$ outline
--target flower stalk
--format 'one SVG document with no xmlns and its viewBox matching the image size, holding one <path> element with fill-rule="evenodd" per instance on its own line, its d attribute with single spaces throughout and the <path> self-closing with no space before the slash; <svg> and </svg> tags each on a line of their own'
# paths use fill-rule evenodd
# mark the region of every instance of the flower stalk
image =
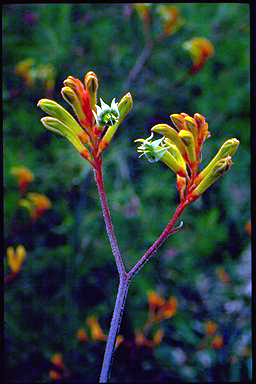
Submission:
<svg viewBox="0 0 256 384">
<path fill-rule="evenodd" d="M 201 162 L 203 144 L 210 135 L 205 117 L 196 112 L 193 117 L 185 113 L 173 114 L 170 117 L 175 127 L 171 127 L 167 124 L 158 124 L 151 128 L 152 134 L 148 139 L 136 139 L 140 144 L 137 149 L 140 156 L 144 155 L 150 163 L 163 162 L 176 176 L 176 183 L 180 198 L 180 202 L 173 216 L 163 231 L 157 239 L 131 269 L 127 273 L 118 244 L 104 187 L 102 167 L 102 159 L 103 151 L 107 148 L 117 129 L 134 105 L 129 91 L 117 104 L 114 98 L 109 106 L 100 98 L 101 106 L 96 105 L 97 99 L 98 81 L 94 72 L 90 71 L 86 75 L 83 83 L 79 80 L 71 76 L 66 79 L 61 92 L 63 97 L 71 106 L 76 115 L 77 121 L 63 107 L 51 100 L 45 99 L 40 100 L 38 104 L 50 116 L 40 119 L 46 128 L 67 138 L 75 148 L 92 166 L 99 195 L 107 233 L 116 264 L 119 276 L 119 286 L 105 351 L 101 373 L 99 379 L 100 383 L 106 383 L 109 377 L 112 357 L 115 347 L 130 283 L 138 272 L 160 248 L 170 235 L 177 232 L 183 224 L 175 227 L 185 208 L 199 197 L 232 166 L 232 158 L 238 147 L 239 143 L 238 139 L 231 139 L 225 142 L 217 154 L 203 171 L 199 171 L 199 166 Z M 163 135 L 161 139 L 153 140 L 154 133 Z M 161 340 L 161 333 L 156 340 Z M 149 45 L 149 53 L 153 47 Z M 23 200 L 23 204 L 27 203 Z"/>
</svg>

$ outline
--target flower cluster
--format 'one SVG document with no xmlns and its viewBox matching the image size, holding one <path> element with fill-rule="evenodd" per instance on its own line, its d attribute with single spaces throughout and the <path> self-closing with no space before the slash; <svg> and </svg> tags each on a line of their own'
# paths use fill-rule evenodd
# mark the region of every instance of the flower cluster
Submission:
<svg viewBox="0 0 256 384">
<path fill-rule="evenodd" d="M 16 177 L 17 177 L 18 181 L 19 189 L 21 195 L 23 195 L 26 191 L 29 184 L 33 181 L 34 177 L 33 173 L 27 168 L 23 166 L 16 166 L 11 168 L 11 174 Z"/>
<path fill-rule="evenodd" d="M 36 65 L 35 60 L 31 58 L 27 58 L 16 65 L 15 70 L 16 75 L 21 76 L 25 84 L 29 88 L 33 88 L 37 81 L 42 81 L 43 85 L 46 90 L 48 95 L 51 95 L 54 89 L 55 85 L 55 81 L 56 75 L 54 67 L 50 64 L 46 64 Z"/>
<path fill-rule="evenodd" d="M 52 207 L 52 203 L 51 202 L 47 196 L 39 193 L 35 193 L 30 192 L 26 197 L 26 198 L 19 200 L 19 205 L 27 209 L 29 212 L 33 221 L 35 221 L 39 219 L 46 211 Z"/>
<path fill-rule="evenodd" d="M 107 336 L 102 329 L 100 324 L 96 316 L 94 315 L 90 315 L 86 320 L 87 325 L 89 328 L 89 332 L 90 336 L 89 336 L 84 328 L 79 328 L 76 333 L 76 339 L 81 342 L 86 342 L 89 340 L 96 342 L 100 341 L 104 341 L 104 343 L 107 339 Z M 123 342 L 124 338 L 122 335 L 118 335 L 116 341 L 116 348 Z"/>
<path fill-rule="evenodd" d="M 64 364 L 63 357 L 61 353 L 55 353 L 51 358 L 50 360 L 54 367 L 53 368 L 49 370 L 49 378 L 53 381 L 59 381 L 69 376 L 69 373 L 67 369 Z"/>
<path fill-rule="evenodd" d="M 166 300 L 161 296 L 155 292 L 151 290 L 148 294 L 149 312 L 149 321 L 147 321 L 151 323 L 156 322 L 158 322 L 165 319 L 173 317 L 176 313 L 177 305 L 177 301 L 176 297 L 172 296 L 167 300 Z"/>
<path fill-rule="evenodd" d="M 211 348 L 215 349 L 219 349 L 223 348 L 224 344 L 224 339 L 223 337 L 218 330 L 218 326 L 214 321 L 210 320 L 209 320 L 204 323 L 204 336 L 199 346 L 199 349 L 203 349 L 211 347 Z"/>
<path fill-rule="evenodd" d="M 148 294 L 148 304 L 149 306 L 148 319 L 144 326 L 142 330 L 137 330 L 135 333 L 135 341 L 136 345 L 140 346 L 144 346 L 152 348 L 158 345 L 162 342 L 164 335 L 164 331 L 162 327 L 158 328 L 154 334 L 152 339 L 149 339 L 147 336 L 151 330 L 154 325 L 164 320 L 172 317 L 176 314 L 177 304 L 177 299 L 171 295 L 167 301 L 160 295 L 154 291 L 150 291 Z"/>
<path fill-rule="evenodd" d="M 175 6 L 170 5 L 166 4 L 162 4 L 157 6 L 157 13 L 158 13 L 163 22 L 164 35 L 167 36 L 172 35 L 178 31 L 182 26 L 184 22 L 180 14 L 180 9 Z"/>
<path fill-rule="evenodd" d="M 191 54 L 193 63 L 190 72 L 191 74 L 195 74 L 197 72 L 203 67 L 205 63 L 208 58 L 213 56 L 214 52 L 214 46 L 208 39 L 199 37 L 198 38 L 194 38 L 183 43 L 183 48 L 189 52 Z"/>
<path fill-rule="evenodd" d="M 107 147 L 118 127 L 131 109 L 133 104 L 131 94 L 127 93 L 117 104 L 113 98 L 110 107 L 101 99 L 101 106 L 96 105 L 97 100 L 98 82 L 97 76 L 94 72 L 90 71 L 85 75 L 84 84 L 77 78 L 70 76 L 64 81 L 64 86 L 61 91 L 63 98 L 72 108 L 77 118 L 77 120 L 66 110 L 53 100 L 47 99 L 41 99 L 37 104 L 42 110 L 50 115 L 41 119 L 41 121 L 46 128 L 67 138 L 81 155 L 86 159 L 95 167 L 97 162 L 100 158 L 102 151 Z"/>
<path fill-rule="evenodd" d="M 205 117 L 196 112 L 193 117 L 185 113 L 173 114 L 170 117 L 175 127 L 174 128 L 167 124 L 157 124 L 151 128 L 152 133 L 150 137 L 146 139 L 138 139 L 134 141 L 143 143 L 137 149 L 141 156 L 144 155 L 151 162 L 162 161 L 176 174 L 177 180 L 177 187 L 181 201 L 189 203 L 195 200 L 227 171 L 229 170 L 232 164 L 232 157 L 238 148 L 239 142 L 236 138 L 229 139 L 224 143 L 210 163 L 200 172 L 198 168 L 201 162 L 203 145 L 205 141 L 210 135 Z M 153 140 L 154 132 L 163 135 L 161 139 Z"/>
<path fill-rule="evenodd" d="M 162 32 L 161 37 L 166 37 L 176 33 L 184 23 L 183 19 L 181 17 L 179 8 L 175 6 L 167 4 L 160 4 L 155 7 L 156 13 L 159 17 L 162 24 L 163 34 Z M 136 10 L 144 25 L 144 32 L 148 31 L 149 25 L 152 21 L 153 11 L 152 7 L 152 3 L 135 3 L 132 7 Z"/>
</svg>

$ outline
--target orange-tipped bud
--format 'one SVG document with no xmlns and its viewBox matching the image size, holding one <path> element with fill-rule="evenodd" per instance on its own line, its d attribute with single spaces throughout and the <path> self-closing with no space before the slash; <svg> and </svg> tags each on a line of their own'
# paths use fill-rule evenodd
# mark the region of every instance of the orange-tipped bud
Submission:
<svg viewBox="0 0 256 384">
<path fill-rule="evenodd" d="M 183 129 L 186 129 L 185 120 L 184 122 L 184 117 L 179 114 L 174 114 L 170 115 L 170 117 L 173 123 L 178 130 L 179 131 Z"/>
<path fill-rule="evenodd" d="M 90 96 L 90 103 L 91 109 L 96 110 L 97 95 L 98 85 L 98 80 L 96 75 L 93 71 L 89 71 L 86 75 L 84 80 L 85 86 Z"/>
</svg>

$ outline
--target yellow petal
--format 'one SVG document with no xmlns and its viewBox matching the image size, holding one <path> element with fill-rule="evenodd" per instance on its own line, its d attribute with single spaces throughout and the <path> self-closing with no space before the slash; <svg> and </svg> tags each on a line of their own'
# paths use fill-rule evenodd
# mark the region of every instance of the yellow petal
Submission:
<svg viewBox="0 0 256 384">
<path fill-rule="evenodd" d="M 190 160 L 192 164 L 195 163 L 196 159 L 195 145 L 195 141 L 193 135 L 190 131 L 185 130 L 181 130 L 179 133 L 179 135 L 181 139 L 184 143 L 187 149 L 187 151 L 189 155 Z"/>
<path fill-rule="evenodd" d="M 166 137 L 174 143 L 180 151 L 182 155 L 182 156 L 186 156 L 186 149 L 185 145 L 182 141 L 178 134 L 178 132 L 173 128 L 167 124 L 158 124 L 151 128 L 151 131 L 164 135 Z"/>
</svg>

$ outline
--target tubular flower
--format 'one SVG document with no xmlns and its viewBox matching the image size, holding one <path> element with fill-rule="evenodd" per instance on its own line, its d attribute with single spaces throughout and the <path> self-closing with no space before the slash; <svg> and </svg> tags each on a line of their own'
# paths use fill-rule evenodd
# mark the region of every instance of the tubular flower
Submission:
<svg viewBox="0 0 256 384">
<path fill-rule="evenodd" d="M 62 379 L 63 377 L 63 372 L 65 368 L 62 355 L 63 354 L 57 353 L 51 357 L 51 363 L 55 365 L 58 370 L 52 369 L 49 372 L 49 378 L 54 381 L 58 381 Z"/>
<path fill-rule="evenodd" d="M 205 330 L 208 335 L 214 335 L 216 333 L 217 329 L 217 324 L 214 322 L 209 320 L 209 322 L 208 320 L 205 324 Z"/>
<path fill-rule="evenodd" d="M 48 197 L 42 194 L 36 193 L 29 193 L 27 197 L 27 198 L 22 199 L 19 201 L 19 205 L 25 207 L 29 211 L 33 221 L 35 221 L 41 217 L 45 212 L 47 210 L 51 208 L 52 204 Z"/>
<path fill-rule="evenodd" d="M 150 9 L 152 4 L 150 3 L 135 3 L 137 4 L 133 4 L 134 9 L 136 10 L 139 16 L 142 20 L 145 25 L 148 25 L 150 21 Z"/>
<path fill-rule="evenodd" d="M 33 173 L 27 168 L 22 166 L 18 166 L 16 167 L 12 167 L 11 169 L 11 173 L 12 175 L 17 177 L 18 181 L 19 189 L 21 194 L 23 195 L 26 191 L 29 184 L 33 181 L 34 177 Z"/>
<path fill-rule="evenodd" d="M 214 52 L 214 47 L 212 43 L 207 39 L 203 38 L 194 38 L 190 40 L 189 40 L 184 43 L 183 44 L 183 48 L 185 49 L 191 54 L 193 63 L 190 72 L 191 74 L 195 74 L 197 72 L 203 67 L 205 63 L 208 58 L 213 56 Z"/>
<path fill-rule="evenodd" d="M 219 335 L 217 335 L 213 338 L 212 343 L 213 344 L 211 344 L 214 349 L 219 349 L 223 348 L 224 344 L 224 341 L 223 336 Z"/>
<path fill-rule="evenodd" d="M 184 22 L 180 15 L 180 11 L 176 6 L 168 5 L 161 5 L 163 4 L 159 5 L 158 4 L 157 11 L 163 21 L 164 31 L 164 35 L 167 36 L 174 34 L 176 31 L 180 29 Z"/>
<path fill-rule="evenodd" d="M 189 203 L 197 198 L 226 172 L 229 170 L 232 164 L 232 158 L 236 151 L 239 145 L 239 141 L 235 138 L 229 139 L 224 143 L 210 163 L 200 172 L 198 168 L 201 162 L 203 145 L 205 141 L 210 135 L 205 117 L 196 112 L 193 117 L 185 113 L 169 115 L 175 127 L 174 128 L 167 124 L 157 124 L 151 128 L 152 134 L 146 139 L 138 139 L 134 141 L 143 143 L 137 149 L 140 156 L 144 155 L 151 162 L 163 161 L 176 175 L 177 188 L 179 193 L 181 202 Z M 152 140 L 154 132 L 163 135 L 161 139 Z"/>
<path fill-rule="evenodd" d="M 97 319 L 93 314 L 92 316 L 88 317 L 87 322 L 88 326 L 90 327 L 91 333 L 91 339 L 95 341 L 104 341 L 108 338 L 107 337 L 104 333 Z"/>
<path fill-rule="evenodd" d="M 161 328 L 159 328 L 155 333 L 152 340 L 147 338 L 142 330 L 139 330 L 135 331 L 135 344 L 139 347 L 145 347 L 152 348 L 161 344 L 162 341 L 164 336 L 164 330 Z"/>
<path fill-rule="evenodd" d="M 12 273 L 16 274 L 20 272 L 22 266 L 26 258 L 26 251 L 23 245 L 18 245 L 15 252 L 14 247 L 8 247 L 7 250 L 7 261 Z"/>
<path fill-rule="evenodd" d="M 148 293 L 149 315 L 149 323 L 157 322 L 171 317 L 175 315 L 177 306 L 177 300 L 176 298 L 171 296 L 168 300 L 166 300 L 156 293 L 156 292 L 152 291 Z"/>
<path fill-rule="evenodd" d="M 28 58 L 18 63 L 15 68 L 15 73 L 19 76 L 21 76 L 27 87 L 32 88 L 38 80 L 41 81 L 48 94 L 51 94 L 54 88 L 55 84 L 56 73 L 54 67 L 50 64 L 36 65 L 34 60 L 32 58 Z"/>
<path fill-rule="evenodd" d="M 85 342 L 89 339 L 88 338 L 86 331 L 82 328 L 81 328 L 77 330 L 76 334 L 76 338 L 81 342 Z"/>
<path fill-rule="evenodd" d="M 61 91 L 63 98 L 72 108 L 76 116 L 76 119 L 66 110 L 58 104 L 52 100 L 46 99 L 42 99 L 38 102 L 38 106 L 45 112 L 50 115 L 41 119 L 41 121 L 46 128 L 62 136 L 66 137 L 81 155 L 90 162 L 92 166 L 96 166 L 97 161 L 99 160 L 102 152 L 109 144 L 118 127 L 132 108 L 133 104 L 131 94 L 127 93 L 117 104 L 113 98 L 110 107 L 101 99 L 101 106 L 96 105 L 97 100 L 98 82 L 97 76 L 93 71 L 89 71 L 85 76 L 83 84 L 79 79 L 69 76 L 64 82 L 64 86 Z"/>
</svg>

